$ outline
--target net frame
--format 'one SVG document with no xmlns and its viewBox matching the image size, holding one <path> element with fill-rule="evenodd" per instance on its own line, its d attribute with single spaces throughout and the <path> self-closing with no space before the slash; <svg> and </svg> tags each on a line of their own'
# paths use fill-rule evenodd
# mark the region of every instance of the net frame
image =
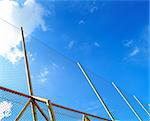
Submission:
<svg viewBox="0 0 150 121">
<path fill-rule="evenodd" d="M 82 121 L 85 116 L 91 121 L 89 117 L 90 117 L 95 120 L 107 121 L 111 121 L 111 120 L 104 118 L 91 114 L 77 110 L 70 108 L 57 104 L 50 102 L 50 100 L 44 98 L 33 96 L 28 95 L 21 92 L 20 92 L 13 90 L 0 86 L 0 92 L 1 90 L 3 94 L 4 93 L 6 92 L 11 95 L 18 96 L 21 98 L 26 98 L 28 100 L 26 104 L 27 104 L 28 107 L 29 103 L 29 102 L 33 100 L 36 101 L 37 108 L 43 116 L 45 119 L 45 120 L 50 121 L 57 121 L 55 115 L 58 112 L 55 112 L 54 107 L 58 108 L 59 110 L 71 112 L 71 114 L 80 115 L 82 117 L 81 120 Z M 51 109 L 49 111 L 49 118 L 44 112 L 47 110 L 44 108 L 39 106 L 39 102 L 40 103 L 45 104 L 47 109 Z M 15 101 L 13 100 L 12 100 L 8 97 L 11 101 Z M 19 118 L 18 120 L 16 119 L 15 121 L 19 121 Z M 24 114 L 21 114 L 21 118 L 23 115 Z M 48 117 L 47 120 L 45 117 Z M 23 106 L 26 107 L 26 106 L 27 105 Z M 25 108 L 21 109 L 24 110 L 24 109 Z M 65 115 L 65 114 L 66 113 L 62 114 Z M 79 121 L 78 119 L 77 121 Z"/>
</svg>

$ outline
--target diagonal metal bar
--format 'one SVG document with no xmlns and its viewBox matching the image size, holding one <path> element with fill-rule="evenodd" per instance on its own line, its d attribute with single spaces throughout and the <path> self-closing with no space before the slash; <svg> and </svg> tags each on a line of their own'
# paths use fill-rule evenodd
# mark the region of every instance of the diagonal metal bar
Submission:
<svg viewBox="0 0 150 121">
<path fill-rule="evenodd" d="M 47 121 L 49 121 L 48 117 L 46 115 L 40 107 L 36 102 L 37 101 L 33 101 L 33 102 L 37 108 L 46 120 Z"/>
<path fill-rule="evenodd" d="M 131 105 L 125 96 L 124 94 L 123 96 L 123 94 L 115 84 L 113 81 L 112 84 L 117 91 L 126 103 L 129 107 L 131 110 L 135 115 L 138 119 L 140 121 L 142 121 L 141 117 L 140 117 L 133 107 Z"/>
<path fill-rule="evenodd" d="M 31 103 L 31 99 L 30 99 L 23 108 L 20 112 L 17 117 L 14 121 L 19 121 L 19 120 L 27 108 L 30 104 Z"/>
<path fill-rule="evenodd" d="M 133 96 L 138 103 L 141 107 L 148 115 L 149 117 L 150 115 L 150 114 L 144 106 L 140 101 L 134 94 Z"/>
<path fill-rule="evenodd" d="M 101 103 L 107 113 L 112 121 L 115 121 L 115 119 L 110 111 L 102 98 L 97 90 L 94 85 L 85 71 L 80 63 L 78 62 L 77 64 L 83 74 L 90 85 L 97 97 Z"/>
<path fill-rule="evenodd" d="M 83 115 L 82 121 L 90 121 L 90 119 L 85 115 Z"/>
</svg>

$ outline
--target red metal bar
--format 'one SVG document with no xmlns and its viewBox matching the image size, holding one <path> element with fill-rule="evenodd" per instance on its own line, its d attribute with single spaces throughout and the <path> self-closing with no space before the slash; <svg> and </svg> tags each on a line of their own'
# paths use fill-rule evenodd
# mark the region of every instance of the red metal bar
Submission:
<svg viewBox="0 0 150 121">
<path fill-rule="evenodd" d="M 105 118 L 104 118 L 91 114 L 80 111 L 66 107 L 53 103 L 51 103 L 52 105 L 53 106 L 64 109 L 74 112 L 88 116 L 92 116 L 90 117 L 101 119 L 107 121 L 112 121 L 110 120 L 109 120 Z M 28 98 L 36 100 L 42 102 L 42 101 L 35 98 L 26 94 L 13 90 L 0 86 L 0 90 L 6 91 L 12 93 L 22 96 Z"/>
<path fill-rule="evenodd" d="M 57 104 L 51 103 L 53 106 L 61 108 L 74 112 L 79 113 L 84 115 L 89 116 L 96 118 L 103 119 L 101 120 L 112 121 L 105 118 L 100 117 L 92 114 L 87 113 L 77 110 L 66 107 L 62 106 Z"/>
<path fill-rule="evenodd" d="M 6 91 L 12 93 L 22 96 L 28 98 L 32 98 L 32 97 L 26 94 L 13 90 L 0 86 L 0 90 Z"/>
</svg>

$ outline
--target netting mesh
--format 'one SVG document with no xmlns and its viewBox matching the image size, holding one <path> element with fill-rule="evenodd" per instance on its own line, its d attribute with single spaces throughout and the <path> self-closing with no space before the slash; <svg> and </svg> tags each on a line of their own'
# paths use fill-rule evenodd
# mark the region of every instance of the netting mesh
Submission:
<svg viewBox="0 0 150 121">
<path fill-rule="evenodd" d="M 54 107 L 54 111 L 56 118 L 57 121 L 67 121 L 65 120 L 74 121 L 82 121 L 82 115 L 81 114 L 72 112 L 68 110 L 62 109 L 59 108 L 54 106 L 53 109 Z"/>
<path fill-rule="evenodd" d="M 0 120 L 12 121 L 15 120 L 15 119 L 26 103 L 28 99 L 20 96 L 19 95 L 15 95 L 10 93 L 6 91 L 0 90 Z M 25 116 L 27 115 L 26 113 Z"/>
<path fill-rule="evenodd" d="M 29 100 L 30 98 L 19 95 L 13 92 L 8 91 L 0 88 L 0 121 L 14 121 L 17 117 L 18 115 Z M 56 121 L 82 121 L 82 118 L 83 114 L 79 112 L 76 112 L 59 107 L 54 104 L 52 106 L 54 113 L 54 114 Z M 32 117 L 31 105 L 29 105 L 19 120 L 20 121 L 31 121 L 33 120 Z M 48 107 L 44 102 L 36 101 L 37 103 L 44 113 L 48 118 L 49 121 L 51 120 L 51 119 L 48 112 Z M 36 107 L 36 112 L 38 121 L 42 121 L 47 120 L 44 117 Z M 98 118 L 90 116 L 88 117 L 91 118 L 92 121 L 103 120 L 100 118 Z"/>
<path fill-rule="evenodd" d="M 135 115 L 131 109 L 127 104 L 123 98 L 118 92 L 111 82 L 110 82 L 106 80 L 100 76 L 90 71 L 88 68 L 84 67 L 85 70 L 90 78 L 92 82 L 95 86 L 107 106 L 108 107 L 115 118 L 115 119 L 123 121 L 130 120 L 138 121 L 139 120 L 136 115 Z M 140 117 L 141 119 L 145 121 L 149 120 L 149 117 L 140 106 L 135 99 L 134 100 L 133 94 L 129 93 L 125 90 L 121 88 L 118 87 L 119 86 L 115 84 L 118 88 L 125 98 L 126 98 L 130 105 L 136 112 Z M 143 100 L 142 103 L 147 110 L 148 110 L 146 105 Z M 102 86 L 99 86 L 100 85 Z"/>
<path fill-rule="evenodd" d="M 29 63 L 34 94 L 39 96 L 46 97 L 50 99 L 54 102 L 73 108 L 104 117 L 109 119 L 109 117 L 101 104 L 96 97 L 76 63 L 72 60 L 63 55 L 59 52 L 51 48 L 49 41 L 42 41 L 32 36 L 26 36 L 29 35 L 25 32 L 27 52 L 28 54 Z M 9 88 L 19 91 L 27 93 L 26 74 L 25 70 L 24 59 L 22 55 L 22 47 L 20 35 L 20 29 L 16 28 L 13 26 L 3 21 L 0 21 L 0 26 L 7 25 L 8 28 L 11 28 L 11 34 L 6 36 L 5 31 L 0 34 L 0 36 L 4 35 L 3 39 L 7 39 L 12 40 L 13 47 L 7 48 L 4 54 L 1 50 L 0 61 L 0 85 Z M 84 67 L 91 80 L 104 100 L 113 115 L 114 115 L 115 119 L 123 121 L 130 120 L 136 121 L 137 118 L 124 101 L 112 85 L 111 83 L 98 76 L 94 73 L 88 69 Z M 5 121 L 10 121 L 14 120 L 28 100 L 27 98 L 10 93 L 6 91 L 0 90 L 0 120 Z M 56 116 L 56 120 L 61 121 L 78 121 L 82 120 L 82 115 L 71 111 L 54 106 L 54 112 Z M 137 103 L 134 99 L 132 94 L 127 93 L 127 91 L 121 90 L 125 95 L 131 104 L 135 109 L 144 121 L 149 120 L 149 117 Z M 32 120 L 31 109 L 29 106 L 20 120 Z M 47 110 L 47 106 L 43 103 L 37 102 L 44 111 L 46 115 L 49 115 Z M 37 111 L 39 120 L 42 121 L 44 120 L 44 118 L 39 111 Z M 148 102 L 141 100 L 148 111 Z M 93 121 L 102 120 L 91 117 L 88 117 Z M 0 45 L 1 48 L 5 47 L 4 51 L 7 46 L 2 43 Z M 16 41 L 18 46 L 15 46 Z M 7 109 L 7 111 L 4 110 Z"/>
<path fill-rule="evenodd" d="M 20 91 L 27 92 L 26 77 L 25 66 L 24 62 L 22 44 L 21 37 L 21 33 L 20 29 L 15 27 L 8 23 L 0 19 L 0 37 L 1 35 L 0 42 L 1 42 L 0 45 L 0 85 L 6 87 L 14 89 L 18 91 Z"/>
</svg>

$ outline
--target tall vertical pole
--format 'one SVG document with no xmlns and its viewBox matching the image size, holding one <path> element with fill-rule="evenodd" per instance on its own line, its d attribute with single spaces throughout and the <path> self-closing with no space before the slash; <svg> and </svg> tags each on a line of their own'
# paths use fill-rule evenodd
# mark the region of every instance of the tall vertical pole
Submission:
<svg viewBox="0 0 150 121">
<path fill-rule="evenodd" d="M 143 121 L 142 120 L 135 110 L 131 105 L 127 99 L 119 89 L 114 83 L 113 81 L 112 84 L 117 91 L 124 100 L 131 110 L 135 115 L 138 119 L 139 121 Z"/>
<path fill-rule="evenodd" d="M 84 70 L 80 63 L 78 62 L 77 64 L 84 75 L 88 82 L 92 88 L 97 97 L 106 111 L 112 121 L 116 121 L 115 120 L 113 116 L 109 110 L 105 103 L 100 95 L 91 81 L 87 74 Z"/>
<path fill-rule="evenodd" d="M 32 96 L 33 96 L 33 92 L 32 87 L 30 74 L 28 60 L 27 53 L 26 49 L 25 40 L 23 29 L 21 26 L 22 43 L 24 54 L 25 65 L 26 71 L 27 81 L 29 94 Z M 31 104 L 33 119 L 33 121 L 37 121 L 36 108 L 33 101 L 35 100 L 33 100 Z"/>
<path fill-rule="evenodd" d="M 140 101 L 134 94 L 133 96 L 134 98 L 138 103 L 141 107 L 148 115 L 149 117 L 150 115 L 150 114 L 144 106 Z"/>
</svg>

